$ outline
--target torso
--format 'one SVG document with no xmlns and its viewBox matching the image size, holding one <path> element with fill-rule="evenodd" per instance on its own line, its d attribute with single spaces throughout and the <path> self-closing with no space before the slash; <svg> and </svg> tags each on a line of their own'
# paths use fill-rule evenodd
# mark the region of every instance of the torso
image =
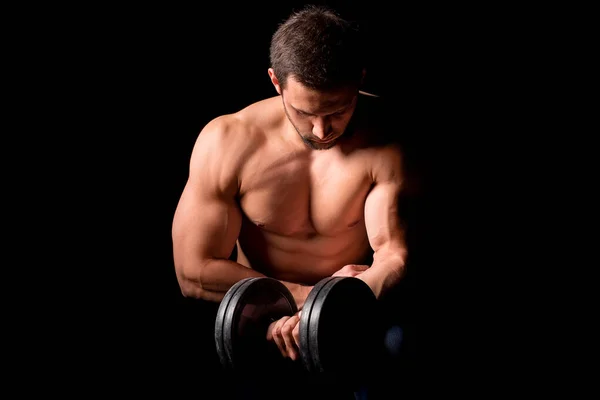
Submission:
<svg viewBox="0 0 600 400">
<path fill-rule="evenodd" d="M 334 273 L 345 265 L 366 263 L 372 253 L 367 236 L 364 218 L 364 207 L 366 198 L 372 186 L 371 160 L 378 155 L 376 149 L 365 145 L 365 138 L 359 134 L 326 151 L 315 151 L 295 148 L 284 142 L 277 133 L 275 124 L 274 131 L 252 130 L 251 136 L 260 135 L 260 140 L 251 140 L 255 144 L 239 171 L 240 188 L 238 201 L 243 214 L 241 231 L 238 240 L 238 262 L 278 279 L 309 284 L 314 284 L 319 280 Z"/>
</svg>

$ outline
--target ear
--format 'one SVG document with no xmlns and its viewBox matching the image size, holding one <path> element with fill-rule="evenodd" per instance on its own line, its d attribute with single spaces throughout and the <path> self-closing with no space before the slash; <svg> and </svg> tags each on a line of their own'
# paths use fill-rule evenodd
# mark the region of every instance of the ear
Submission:
<svg viewBox="0 0 600 400">
<path fill-rule="evenodd" d="M 269 68 L 268 71 L 269 76 L 271 81 L 275 88 L 278 94 L 281 95 L 282 93 L 282 89 L 280 85 L 279 81 L 276 76 L 274 72 L 273 68 Z"/>
</svg>

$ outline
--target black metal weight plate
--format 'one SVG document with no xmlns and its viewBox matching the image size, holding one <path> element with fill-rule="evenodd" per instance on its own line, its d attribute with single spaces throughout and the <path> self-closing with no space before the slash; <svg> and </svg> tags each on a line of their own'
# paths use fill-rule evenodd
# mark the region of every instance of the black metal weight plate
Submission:
<svg viewBox="0 0 600 400">
<path fill-rule="evenodd" d="M 216 348 L 221 364 L 226 368 L 230 367 L 224 344 L 224 328 L 226 312 L 234 294 L 239 290 L 239 288 L 255 278 L 250 278 L 242 279 L 236 283 L 227 291 L 218 308 L 215 321 L 215 330 L 214 335 Z"/>
<path fill-rule="evenodd" d="M 348 381 L 359 377 L 372 366 L 376 339 L 377 325 L 376 314 L 377 300 L 370 288 L 364 281 L 353 277 L 328 277 L 317 283 L 309 293 L 302 310 L 300 322 L 300 354 L 304 365 L 310 373 L 330 376 L 334 379 L 341 378 Z"/>
<path fill-rule="evenodd" d="M 220 304 L 215 327 L 215 340 L 221 363 L 227 368 L 241 372 L 245 371 L 256 372 L 260 369 L 276 369 L 278 361 L 284 360 L 274 344 L 266 340 L 267 327 L 271 322 L 279 319 L 284 316 L 291 316 L 297 312 L 297 307 L 292 295 L 282 283 L 275 279 L 264 277 L 258 278 L 248 278 L 241 281 L 232 286 Z"/>
</svg>

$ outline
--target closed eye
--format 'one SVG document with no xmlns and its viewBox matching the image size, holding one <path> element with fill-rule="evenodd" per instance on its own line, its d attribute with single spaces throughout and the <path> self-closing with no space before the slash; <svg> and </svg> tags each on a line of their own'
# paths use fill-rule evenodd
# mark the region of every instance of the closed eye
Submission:
<svg viewBox="0 0 600 400">
<path fill-rule="evenodd" d="M 329 114 L 329 116 L 336 117 L 343 116 L 348 110 L 349 109 L 345 109 L 331 114 Z M 315 114 L 308 113 L 300 110 L 295 109 L 298 115 L 303 116 L 314 116 Z"/>
</svg>

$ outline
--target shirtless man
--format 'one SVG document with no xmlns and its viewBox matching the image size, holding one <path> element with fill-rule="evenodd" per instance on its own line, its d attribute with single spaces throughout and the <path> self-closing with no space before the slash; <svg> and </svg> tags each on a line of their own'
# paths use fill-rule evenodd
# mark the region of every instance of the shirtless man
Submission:
<svg viewBox="0 0 600 400">
<path fill-rule="evenodd" d="M 268 74 L 278 95 L 252 104 L 233 114 L 216 117 L 201 130 L 192 152 L 188 179 L 175 212 L 172 230 L 174 260 L 178 282 L 184 296 L 219 302 L 231 286 L 243 278 L 267 276 L 280 280 L 292 293 L 300 310 L 314 284 L 328 276 L 355 276 L 367 283 L 379 299 L 404 277 L 407 251 L 398 213 L 399 196 L 404 189 L 403 160 L 399 144 L 385 138 L 396 125 L 384 122 L 383 99 L 361 91 L 365 71 L 356 30 L 332 11 L 315 7 L 309 7 L 294 14 L 279 27 L 272 38 Z M 285 357 L 298 358 L 298 314 L 272 323 L 267 338 L 275 342 Z"/>
</svg>

